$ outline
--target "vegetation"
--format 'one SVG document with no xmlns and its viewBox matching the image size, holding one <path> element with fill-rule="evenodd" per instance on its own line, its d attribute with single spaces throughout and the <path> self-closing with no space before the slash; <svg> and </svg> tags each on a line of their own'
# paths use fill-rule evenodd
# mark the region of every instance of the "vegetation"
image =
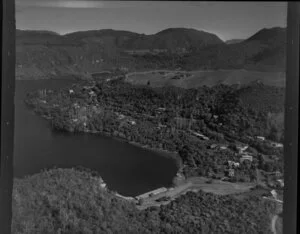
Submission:
<svg viewBox="0 0 300 234">
<path fill-rule="evenodd" d="M 282 127 L 269 121 L 272 116 L 279 114 L 283 111 L 283 99 L 273 99 L 273 95 L 282 95 L 284 89 L 257 84 L 239 89 L 234 86 L 219 85 L 211 88 L 205 87 L 188 90 L 174 87 L 152 88 L 146 85 L 136 86 L 126 83 L 121 78 L 107 82 L 100 81 L 74 85 L 70 88 L 59 91 L 41 91 L 30 93 L 26 100 L 37 112 L 52 119 L 51 122 L 54 129 L 62 131 L 79 132 L 90 132 L 101 133 L 120 138 L 148 147 L 177 153 L 185 166 L 182 172 L 187 176 L 194 176 L 198 175 L 222 177 L 227 172 L 227 160 L 239 161 L 240 156 L 235 146 L 239 141 L 249 144 L 252 148 L 254 160 L 251 164 L 243 162 L 240 168 L 236 170 L 234 180 L 247 181 L 255 180 L 255 168 L 264 167 L 264 163 L 259 163 L 259 153 L 266 154 L 277 154 L 280 160 L 273 163 L 269 170 L 277 170 L 282 171 L 282 149 L 272 147 L 268 141 L 261 142 L 254 136 L 273 136 L 272 140 L 283 140 Z M 255 103 L 252 99 L 246 98 L 252 89 L 261 91 L 265 96 L 259 108 L 251 103 Z M 210 145 L 214 143 L 233 145 L 226 150 L 210 149 Z M 198 135 L 208 136 L 209 140 L 204 140 Z"/>
<path fill-rule="evenodd" d="M 156 69 L 160 68 L 169 69 L 178 67 L 185 70 L 208 69 L 242 69 L 266 71 L 285 71 L 285 44 L 286 33 L 284 28 L 263 29 L 248 39 L 236 44 L 228 45 L 220 40 L 216 35 L 191 29 L 167 29 L 153 35 L 144 35 L 125 31 L 105 30 L 78 32 L 65 35 L 60 35 L 50 32 L 17 30 L 16 47 L 17 58 L 16 65 L 16 78 L 21 79 L 37 79 L 70 77 L 83 78 L 89 78 L 88 74 L 109 69 L 121 68 L 130 71 Z M 129 50 L 150 51 L 150 53 L 142 53 L 132 54 L 125 52 Z M 153 53 L 154 50 L 168 52 Z"/>
<path fill-rule="evenodd" d="M 271 233 L 270 226 L 271 217 L 276 208 L 273 202 L 255 196 L 244 194 L 242 199 L 232 195 L 220 196 L 202 192 L 195 193 L 189 192 L 165 206 L 151 208 L 141 211 L 137 210 L 134 204 L 130 202 L 117 197 L 111 192 L 101 187 L 101 178 L 86 171 L 71 169 L 53 169 L 22 179 L 15 179 L 13 194 L 13 210 L 12 233 L 28 234 L 53 233 L 179 233 Z"/>
</svg>

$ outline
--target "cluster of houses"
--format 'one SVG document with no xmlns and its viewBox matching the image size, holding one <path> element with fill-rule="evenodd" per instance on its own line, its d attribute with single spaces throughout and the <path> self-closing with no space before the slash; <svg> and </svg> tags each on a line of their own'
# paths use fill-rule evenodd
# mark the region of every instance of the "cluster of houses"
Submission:
<svg viewBox="0 0 300 234">
<path fill-rule="evenodd" d="M 235 169 L 239 168 L 241 163 L 245 162 L 243 161 L 248 161 L 252 162 L 253 160 L 253 156 L 246 152 L 244 152 L 248 149 L 248 145 L 237 145 L 238 153 L 240 157 L 240 158 L 239 162 L 231 161 L 232 160 L 227 161 L 228 169 L 225 171 L 228 173 L 226 173 L 228 177 L 234 177 L 235 173 Z M 225 149 L 225 148 L 226 147 L 222 148 Z"/>
<path fill-rule="evenodd" d="M 84 90 L 88 90 L 89 91 L 89 95 L 92 97 L 95 97 L 96 95 L 96 93 L 92 90 L 91 89 L 95 86 L 83 86 L 82 90 L 83 89 Z M 69 89 L 69 93 L 70 95 L 74 95 L 75 93 L 76 92 L 72 89 Z"/>
<path fill-rule="evenodd" d="M 266 172 L 262 173 L 266 176 L 271 175 L 271 176 L 275 176 L 276 177 L 270 180 L 272 181 L 268 181 L 268 185 L 271 187 L 279 188 L 283 188 L 284 186 L 284 181 L 282 173 L 280 171 L 276 171 L 274 172 Z"/>
</svg>

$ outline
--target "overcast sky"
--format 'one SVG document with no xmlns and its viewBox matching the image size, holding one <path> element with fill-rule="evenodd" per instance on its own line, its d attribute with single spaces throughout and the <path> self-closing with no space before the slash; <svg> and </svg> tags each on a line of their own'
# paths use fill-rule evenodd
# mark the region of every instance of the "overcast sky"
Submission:
<svg viewBox="0 0 300 234">
<path fill-rule="evenodd" d="M 45 30 L 49 30 L 64 34 L 69 32 L 96 29 L 110 29 L 126 30 L 140 33 L 151 34 L 156 33 L 161 30 L 172 27 L 180 27 L 193 28 L 210 32 L 217 34 L 222 40 L 235 39 L 243 39 L 252 35 L 262 28 L 268 28 L 276 26 L 286 27 L 286 11 L 287 3 L 283 2 L 188 2 L 180 1 L 176 2 L 162 1 L 97 1 L 87 0 L 83 1 L 79 0 L 68 1 L 64 0 L 16 0 L 16 23 L 18 29 Z"/>
</svg>

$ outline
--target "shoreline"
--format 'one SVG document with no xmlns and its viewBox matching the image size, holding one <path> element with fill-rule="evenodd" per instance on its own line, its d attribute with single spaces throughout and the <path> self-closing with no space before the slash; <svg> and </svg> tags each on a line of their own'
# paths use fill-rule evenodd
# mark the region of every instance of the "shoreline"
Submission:
<svg viewBox="0 0 300 234">
<path fill-rule="evenodd" d="M 65 130 L 61 131 L 63 132 L 67 132 L 66 133 L 74 135 L 75 134 L 89 134 L 100 135 L 114 139 L 134 146 L 148 150 L 158 154 L 163 157 L 169 158 L 174 160 L 177 167 L 178 168 L 177 173 L 180 173 L 184 165 L 182 161 L 179 156 L 178 152 L 174 150 L 174 152 L 158 148 L 153 148 L 147 145 L 144 145 L 138 142 L 130 141 L 129 141 L 125 138 L 119 137 L 121 136 L 114 136 L 106 132 L 102 131 L 103 132 L 99 131 L 86 130 L 78 132 L 73 132 Z M 33 110 L 34 113 L 47 120 L 48 122 L 53 119 L 53 117 L 45 116 L 46 115 L 41 115 L 37 113 Z M 60 131 L 59 129 L 56 130 L 49 126 L 51 131 Z M 176 176 L 172 179 L 176 178 Z"/>
</svg>

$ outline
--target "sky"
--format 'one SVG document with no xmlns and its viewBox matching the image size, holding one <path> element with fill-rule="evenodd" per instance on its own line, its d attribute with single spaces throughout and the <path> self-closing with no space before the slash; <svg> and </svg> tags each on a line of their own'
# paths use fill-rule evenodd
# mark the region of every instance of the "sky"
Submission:
<svg viewBox="0 0 300 234">
<path fill-rule="evenodd" d="M 236 39 L 245 39 L 251 36 L 262 28 L 281 27 L 286 27 L 287 9 L 287 2 L 243 2 L 179 1 L 115 1 L 75 0 L 15 0 L 16 4 L 16 25 L 18 29 L 41 30 L 48 30 L 63 34 L 76 31 L 80 31 L 104 29 L 126 30 L 139 33 L 150 34 L 156 33 L 167 28 L 174 28 L 178 27 L 191 28 L 202 30 L 216 34 L 223 40 Z"/>
</svg>

